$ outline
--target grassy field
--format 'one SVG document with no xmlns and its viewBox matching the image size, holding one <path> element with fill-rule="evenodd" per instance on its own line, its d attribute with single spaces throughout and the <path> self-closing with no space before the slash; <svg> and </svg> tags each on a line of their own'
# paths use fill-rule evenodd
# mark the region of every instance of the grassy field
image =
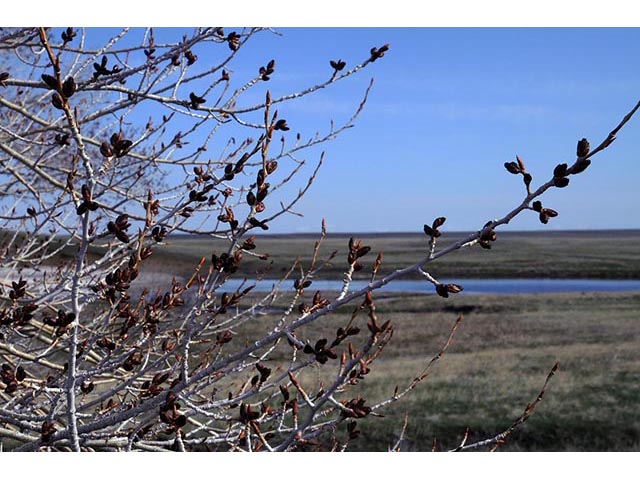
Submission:
<svg viewBox="0 0 640 480">
<path fill-rule="evenodd" d="M 434 438 L 441 449 L 456 448 L 468 426 L 470 430 L 469 443 L 492 436 L 508 427 L 536 397 L 547 374 L 556 361 L 560 363 L 560 369 L 535 413 L 500 449 L 510 451 L 615 451 L 640 449 L 640 293 L 468 296 L 444 300 L 435 296 L 395 295 L 378 296 L 378 313 L 381 320 L 391 319 L 395 327 L 394 337 L 381 358 L 373 364 L 372 372 L 359 384 L 357 393 L 373 404 L 389 396 L 398 384 L 401 388 L 419 373 L 444 342 L 459 312 L 465 312 L 463 322 L 451 347 L 426 380 L 405 398 L 389 407 L 383 417 L 360 420 L 362 436 L 350 447 L 355 450 L 374 451 L 385 450 L 393 444 L 401 429 L 405 413 L 410 415 L 403 450 L 430 451 Z M 330 335 L 347 322 L 351 309 L 343 309 L 325 320 L 322 324 L 299 334 L 300 338 L 314 339 Z M 335 365 L 326 364 L 305 380 L 308 386 L 335 371 Z"/>
<path fill-rule="evenodd" d="M 500 450 L 591 451 L 640 450 L 640 293 L 618 293 L 521 295 L 467 295 L 444 299 L 434 295 L 376 294 L 379 319 L 393 321 L 395 336 L 356 391 L 371 405 L 390 395 L 398 384 L 401 388 L 419 373 L 444 342 L 459 312 L 464 314 L 464 321 L 450 349 L 423 383 L 405 398 L 386 409 L 384 418 L 368 418 L 358 422 L 363 435 L 349 448 L 367 451 L 386 450 L 397 438 L 406 412 L 409 417 L 403 450 L 430 450 L 434 438 L 441 449 L 455 448 L 469 426 L 471 442 L 495 435 L 509 426 L 536 397 L 550 369 L 557 360 L 561 367 L 532 418 L 513 434 Z M 478 247 L 454 253 L 430 265 L 429 272 L 441 277 L 528 278 L 640 278 L 640 231 L 597 231 L 589 232 L 499 233 L 493 249 L 488 251 Z M 187 276 L 200 257 L 227 250 L 223 241 L 175 236 L 155 247 L 153 256 L 143 264 L 141 273 L 169 284 L 171 275 Z M 315 237 L 308 235 L 275 235 L 256 238 L 257 253 L 270 253 L 267 261 L 245 255 L 240 272 L 251 276 L 257 269 L 272 279 L 291 267 L 291 260 L 299 255 L 303 266 L 309 265 Z M 383 273 L 411 264 L 426 254 L 427 240 L 424 235 L 395 234 L 391 235 L 362 234 L 356 236 L 372 247 L 359 278 L 365 278 L 377 251 L 384 251 Z M 321 256 L 337 249 L 338 255 L 319 277 L 341 279 L 346 263 L 348 235 L 331 235 L 323 242 Z M 346 324 L 354 305 L 340 309 L 305 331 L 296 332 L 300 338 L 316 339 L 335 334 L 337 328 Z M 246 325 L 236 334 L 250 340 L 267 330 L 277 317 L 271 315 Z M 335 374 L 335 364 L 328 363 L 304 380 L 309 388 L 331 372 Z M 464 235 L 444 234 L 438 246 L 444 246 Z M 276 307 L 284 311 L 287 302 L 284 297 Z M 366 330 L 363 318 L 358 325 Z M 313 286 L 306 295 L 313 296 Z"/>
<path fill-rule="evenodd" d="M 640 231 L 620 231 L 546 232 L 515 232 L 499 233 L 491 251 L 476 247 L 455 252 L 432 263 L 429 270 L 435 275 L 453 278 L 619 278 L 640 278 Z M 257 270 L 271 277 L 277 277 L 290 268 L 293 260 L 298 256 L 305 267 L 310 262 L 316 237 L 311 235 L 275 235 L 256 237 L 257 254 L 269 254 L 268 261 L 246 255 L 240 265 L 240 272 L 252 276 Z M 428 244 L 426 235 L 410 234 L 362 234 L 353 236 L 363 239 L 363 244 L 371 246 L 372 252 L 361 262 L 368 268 L 379 250 L 383 252 L 382 271 L 390 271 L 413 263 L 426 255 Z M 162 268 L 187 275 L 201 257 L 210 258 L 212 253 L 223 253 L 227 247 L 224 241 L 200 237 L 168 237 L 164 245 L 156 247 L 152 261 L 162 264 Z M 340 277 L 346 267 L 347 246 L 349 235 L 329 235 L 321 245 L 321 258 L 337 250 L 337 256 L 317 277 L 326 279 Z M 465 234 L 443 234 L 438 244 L 438 249 L 462 238 Z"/>
</svg>

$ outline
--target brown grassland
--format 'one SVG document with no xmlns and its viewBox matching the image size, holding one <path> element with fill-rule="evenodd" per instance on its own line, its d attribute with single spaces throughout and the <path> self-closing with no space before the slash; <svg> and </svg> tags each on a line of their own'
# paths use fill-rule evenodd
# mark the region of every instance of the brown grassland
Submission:
<svg viewBox="0 0 640 480">
<path fill-rule="evenodd" d="M 376 295 L 379 319 L 392 321 L 395 327 L 394 336 L 381 358 L 373 364 L 372 371 L 356 388 L 370 405 L 389 396 L 397 385 L 401 388 L 420 372 L 445 341 L 459 313 L 465 317 L 450 349 L 432 370 L 430 376 L 409 395 L 386 410 L 383 418 L 369 418 L 359 423 L 362 435 L 349 448 L 368 451 L 388 448 L 395 442 L 407 413 L 408 423 L 402 449 L 428 451 L 435 441 L 438 449 L 456 448 L 468 426 L 470 443 L 503 431 L 537 395 L 548 372 L 557 360 L 561 368 L 533 416 L 501 446 L 502 450 L 588 451 L 640 449 L 640 292 L 634 293 L 576 293 L 533 295 L 461 295 L 446 300 L 433 295 L 383 293 Z M 454 277 L 640 278 L 640 232 L 634 231 L 595 232 L 503 233 L 492 250 L 473 249 L 456 253 L 434 263 L 431 272 Z M 308 265 L 314 236 L 270 236 L 256 239 L 259 253 L 269 252 L 269 260 L 247 260 L 244 271 L 271 265 L 265 276 L 274 278 L 290 267 L 291 258 L 298 255 L 303 266 Z M 359 235 L 375 250 L 384 250 L 383 270 L 387 272 L 416 260 L 426 247 L 425 236 L 408 235 Z M 202 239 L 179 239 L 168 241 L 152 270 L 175 271 L 187 267 L 216 248 Z M 348 235 L 334 235 L 325 240 L 321 253 L 339 252 L 320 278 L 341 279 Z M 314 340 L 331 335 L 350 319 L 353 305 L 298 334 L 300 338 Z M 280 315 L 267 314 L 259 323 L 251 323 L 237 333 L 248 340 L 265 331 Z M 319 389 L 323 378 L 338 367 L 330 362 L 301 379 L 309 390 Z M 274 305 L 276 311 L 284 311 L 292 295 L 288 291 Z M 455 237 L 448 234 L 441 243 L 445 245 Z M 366 329 L 365 318 L 359 318 L 359 327 Z M 313 285 L 305 295 L 314 295 Z"/>
<path fill-rule="evenodd" d="M 536 397 L 550 368 L 558 361 L 561 367 L 532 417 L 511 436 L 499 450 L 554 451 L 640 451 L 640 292 L 624 293 L 573 293 L 526 295 L 460 295 L 448 299 L 422 294 L 379 293 L 375 295 L 379 320 L 392 320 L 395 336 L 367 375 L 349 395 L 361 395 L 372 405 L 407 385 L 440 349 L 460 313 L 464 319 L 449 350 L 414 391 L 386 409 L 383 416 L 359 420 L 360 437 L 349 445 L 352 450 L 377 451 L 392 447 L 401 431 L 406 413 L 408 420 L 402 450 L 431 450 L 434 441 L 438 449 L 455 448 L 469 427 L 469 443 L 493 436 L 508 427 Z M 629 231 L 500 233 L 492 251 L 475 248 L 454 253 L 429 265 L 429 272 L 451 278 L 640 278 L 640 231 Z M 141 271 L 141 280 L 170 282 L 172 274 L 183 281 L 200 259 L 225 250 L 224 241 L 176 236 L 159 246 Z M 270 253 L 266 261 L 251 256 L 242 260 L 240 274 L 264 273 L 265 278 L 277 278 L 290 269 L 296 256 L 304 268 L 310 262 L 315 235 L 273 235 L 256 238 L 257 254 Z M 426 236 L 410 234 L 360 234 L 365 244 L 384 252 L 382 273 L 410 264 L 425 254 L 427 246 Z M 249 322 L 233 334 L 248 342 L 271 328 L 289 304 L 293 292 L 282 292 L 272 307 L 258 322 Z M 337 249 L 336 257 L 316 278 L 341 280 L 346 261 L 348 235 L 328 235 L 320 251 L 325 257 Z M 335 334 L 336 328 L 348 324 L 354 305 L 344 307 L 298 334 L 298 338 L 312 341 Z M 331 361 L 300 377 L 309 392 L 317 391 L 338 366 Z M 276 369 L 289 360 L 289 348 L 283 348 L 281 357 L 274 357 L 269 366 Z M 440 247 L 463 236 L 446 233 L 440 241 Z M 368 264 L 355 278 L 367 279 Z M 359 328 L 366 329 L 364 314 L 357 319 Z M 244 300 L 247 304 L 262 294 L 252 293 Z M 344 440 L 346 432 L 336 431 L 336 439 Z M 304 297 L 311 297 L 315 291 L 311 285 Z M 321 292 L 330 299 L 331 292 Z"/>
</svg>

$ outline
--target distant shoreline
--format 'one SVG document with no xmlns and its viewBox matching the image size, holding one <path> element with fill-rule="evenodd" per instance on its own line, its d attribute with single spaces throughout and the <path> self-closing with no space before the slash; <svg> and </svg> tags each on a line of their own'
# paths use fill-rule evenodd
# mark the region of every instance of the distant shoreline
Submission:
<svg viewBox="0 0 640 480">
<path fill-rule="evenodd" d="M 542 229 L 538 230 L 499 230 L 498 228 L 497 233 L 501 236 L 569 236 L 574 235 L 597 236 L 608 236 L 615 234 L 631 235 L 640 237 L 640 229 L 609 229 L 546 230 Z M 327 237 L 340 238 L 359 237 L 357 238 L 401 237 L 425 236 L 422 232 L 399 231 L 396 232 L 327 232 Z M 316 232 L 269 233 L 253 231 L 249 233 L 261 238 L 276 238 L 281 237 L 305 239 L 303 238 L 315 239 L 320 235 L 320 231 Z M 462 231 L 447 231 L 442 233 L 442 238 L 459 237 L 474 233 L 478 230 L 466 230 Z M 184 233 L 174 233 L 170 237 L 183 239 L 188 238 L 196 238 L 209 237 L 206 235 L 196 235 Z"/>
</svg>

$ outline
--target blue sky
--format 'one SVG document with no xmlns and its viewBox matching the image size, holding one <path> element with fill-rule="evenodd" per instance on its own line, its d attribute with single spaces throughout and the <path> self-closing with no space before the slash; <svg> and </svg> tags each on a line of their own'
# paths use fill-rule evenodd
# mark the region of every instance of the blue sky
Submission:
<svg viewBox="0 0 640 480">
<path fill-rule="evenodd" d="M 640 29 L 616 29 L 366 28 L 362 29 L 282 29 L 283 37 L 265 35 L 258 50 L 267 50 L 279 63 L 271 87 L 294 88 L 301 82 L 321 79 L 328 59 L 342 58 L 351 64 L 364 58 L 371 46 L 390 43 L 390 52 L 356 79 L 304 101 L 280 108 L 294 130 L 310 133 L 327 125 L 329 117 L 338 121 L 350 114 L 371 76 L 376 80 L 370 99 L 355 128 L 325 147 L 327 159 L 315 185 L 298 210 L 306 216 L 280 222 L 281 231 L 314 231 L 323 216 L 332 231 L 419 231 L 424 223 L 437 216 L 446 216 L 449 230 L 474 230 L 490 218 L 498 218 L 523 198 L 521 179 L 507 173 L 502 164 L 519 154 L 534 177 L 534 185 L 548 180 L 556 164 L 574 160 L 576 141 L 586 136 L 595 147 L 640 98 Z M 545 229 L 640 228 L 638 185 L 640 178 L 640 119 L 634 119 L 621 133 L 611 148 L 596 157 L 592 166 L 585 174 L 573 178 L 569 188 L 547 192 L 542 202 L 561 213 Z M 542 229 L 534 213 L 513 220 L 511 229 Z"/>
<path fill-rule="evenodd" d="M 271 226 L 273 232 L 317 232 L 323 217 L 332 232 L 395 231 L 419 231 L 436 216 L 446 216 L 448 230 L 476 230 L 488 220 L 499 217 L 522 200 L 524 190 L 520 178 L 507 173 L 502 164 L 520 155 L 534 178 L 533 186 L 548 180 L 556 164 L 574 161 L 576 141 L 585 136 L 595 147 L 640 98 L 640 28 L 281 28 L 279 36 L 265 31 L 250 42 L 231 66 L 234 79 L 248 79 L 271 58 L 276 59 L 276 74 L 245 100 L 252 105 L 269 88 L 274 96 L 325 80 L 330 72 L 328 60 L 342 58 L 350 66 L 367 58 L 370 47 L 390 43 L 387 55 L 358 75 L 317 94 L 279 106 L 280 114 L 291 126 L 290 138 L 300 131 L 303 138 L 327 131 L 331 118 L 338 124 L 352 114 L 372 77 L 375 83 L 367 104 L 355 127 L 325 146 L 325 162 L 311 190 L 296 209 L 305 216 L 282 218 Z M 542 203 L 559 211 L 559 216 L 543 227 L 533 212 L 519 216 L 507 229 L 547 229 L 640 228 L 638 185 L 640 178 L 640 117 L 632 120 L 609 149 L 595 157 L 588 172 L 573 178 L 567 189 L 548 191 Z M 180 30 L 156 30 L 156 40 L 176 35 Z M 321 153 L 316 148 L 305 155 L 311 167 Z M 282 192 L 282 200 L 296 193 L 299 183 Z M 104 32 L 95 32 L 98 42 Z M 216 56 L 205 56 L 213 64 Z"/>
</svg>

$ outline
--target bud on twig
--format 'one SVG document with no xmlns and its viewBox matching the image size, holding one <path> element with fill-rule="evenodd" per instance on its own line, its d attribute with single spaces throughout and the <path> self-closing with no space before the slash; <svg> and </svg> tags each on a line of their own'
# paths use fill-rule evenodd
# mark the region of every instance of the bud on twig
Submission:
<svg viewBox="0 0 640 480">
<path fill-rule="evenodd" d="M 577 156 L 580 158 L 586 157 L 589 153 L 590 147 L 589 143 L 586 138 L 583 138 L 578 142 L 577 147 Z"/>
</svg>

